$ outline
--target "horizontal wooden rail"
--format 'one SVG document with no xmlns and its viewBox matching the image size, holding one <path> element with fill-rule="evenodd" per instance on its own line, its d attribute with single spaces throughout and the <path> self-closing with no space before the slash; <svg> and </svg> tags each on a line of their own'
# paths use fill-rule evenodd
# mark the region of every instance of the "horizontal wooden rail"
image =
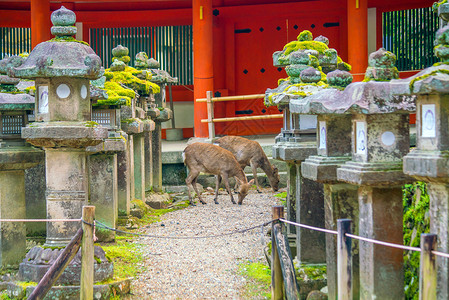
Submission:
<svg viewBox="0 0 449 300">
<path fill-rule="evenodd" d="M 267 115 L 249 116 L 237 117 L 221 118 L 217 118 L 212 120 L 212 123 L 224 122 L 235 121 L 255 120 L 266 119 L 278 119 L 283 118 L 283 115 L 281 114 L 275 114 L 271 115 Z M 203 123 L 207 123 L 210 121 L 207 119 L 202 119 L 201 122 Z"/>
<path fill-rule="evenodd" d="M 209 100 L 211 100 L 211 102 L 216 102 L 233 101 L 248 100 L 264 98 L 265 96 L 265 94 L 254 94 L 252 95 L 237 96 L 217 97 L 213 97 Z M 199 98 L 201 99 L 196 99 L 196 102 L 199 103 L 203 102 L 207 102 L 207 98 Z"/>
</svg>

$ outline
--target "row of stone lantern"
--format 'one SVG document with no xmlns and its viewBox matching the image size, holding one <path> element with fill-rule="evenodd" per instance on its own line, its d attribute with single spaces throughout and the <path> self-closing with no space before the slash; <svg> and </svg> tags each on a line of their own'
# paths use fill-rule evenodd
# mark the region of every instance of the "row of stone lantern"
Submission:
<svg viewBox="0 0 449 300">
<path fill-rule="evenodd" d="M 290 87 L 267 91 L 267 98 L 288 107 L 289 119 L 297 119 L 312 114 L 317 116 L 316 154 L 304 159 L 299 152 L 291 156 L 291 160 L 301 161 L 301 176 L 324 184 L 325 225 L 327 229 L 336 230 L 336 219 L 347 218 L 354 220 L 355 233 L 361 236 L 402 245 L 403 210 L 401 185 L 416 179 L 428 182 L 428 190 L 430 201 L 430 232 L 438 234 L 438 251 L 449 253 L 448 226 L 449 214 L 447 153 L 449 145 L 447 133 L 449 110 L 445 101 L 449 92 L 449 38 L 449 27 L 445 26 L 436 33 L 435 53 L 442 61 L 410 78 L 399 81 L 394 54 L 381 49 L 371 54 L 364 82 L 349 84 L 353 78 L 348 72 L 334 71 L 327 74 L 327 86 L 319 90 L 315 86 L 302 88 L 306 93 L 292 93 Z M 404 297 L 403 251 L 397 249 L 360 241 L 354 249 L 353 299 L 400 299 Z M 337 299 L 336 238 L 328 234 L 326 238 L 326 257 L 328 277 L 328 299 Z M 446 259 L 438 257 L 438 299 L 446 299 L 449 294 L 449 265 Z M 410 152 L 409 117 L 417 109 L 417 147 Z M 296 201 L 297 206 L 309 200 L 298 195 Z M 299 261 L 308 261 L 302 258 L 302 251 L 297 253 Z M 275 148 L 286 147 L 282 140 Z M 312 225 L 302 218 L 301 223 Z M 299 74 L 306 76 L 306 68 Z M 300 231 L 297 238 L 302 239 Z M 312 246 L 308 251 L 315 251 Z"/>
<path fill-rule="evenodd" d="M 124 83 L 115 84 L 125 91 L 118 91 L 119 96 L 109 95 L 107 78 L 101 77 L 104 73 L 100 59 L 87 44 L 73 40 L 75 14 L 63 7 L 52 14 L 52 32 L 57 38 L 36 46 L 27 58 L 16 56 L 0 61 L 0 74 L 8 73 L 12 78 L 6 75 L 0 75 L 0 83 L 18 84 L 16 77 L 35 80 L 35 97 L 22 93 L 0 93 L 1 138 L 0 145 L 1 206 L 2 218 L 26 219 L 25 205 L 24 170 L 43 161 L 45 151 L 46 191 L 45 190 L 47 213 L 41 212 L 41 218 L 56 219 L 76 219 L 81 217 L 81 208 L 88 203 L 97 206 L 96 219 L 110 227 L 115 228 L 119 214 L 126 216 L 130 214 L 131 199 L 145 199 L 145 193 L 155 185 L 161 190 L 161 180 L 153 178 L 153 155 L 160 155 L 160 132 L 153 134 L 157 124 L 171 118 L 171 111 L 165 107 L 165 97 L 154 97 L 153 93 L 178 80 L 164 71 L 158 70 L 158 66 L 138 63 L 140 70 L 132 69 L 132 76 L 136 76 L 137 88 L 133 86 L 128 89 Z M 18 264 L 25 257 L 25 228 L 22 224 L 2 223 L 0 258 L 2 267 Z M 23 280 L 38 281 L 49 264 L 46 258 L 53 256 L 38 246 L 28 253 L 18 272 Z M 79 227 L 72 222 L 53 222 L 47 224 L 47 235 L 46 244 L 50 246 L 65 246 Z M 123 67 L 128 68 L 126 59 L 120 59 L 127 55 L 127 49 L 120 46 L 113 50 L 115 63 L 105 72 L 106 77 L 115 76 L 110 72 L 121 72 Z M 112 267 L 101 254 L 101 261 L 95 269 L 104 269 L 96 280 L 103 280 L 112 275 Z M 114 240 L 114 232 L 97 232 L 97 236 L 104 241 Z M 31 147 L 24 140 L 44 150 Z M 35 122 L 27 124 L 30 115 Z M 154 135 L 159 143 L 152 142 Z M 15 209 L 11 210 L 13 198 Z"/>
</svg>

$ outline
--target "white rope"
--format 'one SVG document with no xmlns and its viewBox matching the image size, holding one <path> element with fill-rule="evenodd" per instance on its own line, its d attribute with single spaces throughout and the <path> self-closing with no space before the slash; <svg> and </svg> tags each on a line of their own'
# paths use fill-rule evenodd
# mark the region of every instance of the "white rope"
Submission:
<svg viewBox="0 0 449 300">
<path fill-rule="evenodd" d="M 382 245 L 394 248 L 398 248 L 400 249 L 414 251 L 421 252 L 421 249 L 417 247 L 406 246 L 392 243 L 385 242 L 367 238 L 362 237 L 351 234 L 346 233 L 346 236 L 352 238 L 364 241 L 370 242 L 376 244 Z"/>
<path fill-rule="evenodd" d="M 333 234 L 337 234 L 337 231 L 330 230 L 316 227 L 311 226 L 302 224 L 295 223 L 284 219 L 278 219 L 281 221 L 285 223 L 286 223 L 300 227 L 310 229 L 327 233 Z"/>
<path fill-rule="evenodd" d="M 437 251 L 432 251 L 431 253 L 435 255 L 447 258 L 449 258 L 449 254 Z"/>
<path fill-rule="evenodd" d="M 0 219 L 0 223 L 3 222 L 79 222 L 82 220 L 80 219 Z"/>
</svg>

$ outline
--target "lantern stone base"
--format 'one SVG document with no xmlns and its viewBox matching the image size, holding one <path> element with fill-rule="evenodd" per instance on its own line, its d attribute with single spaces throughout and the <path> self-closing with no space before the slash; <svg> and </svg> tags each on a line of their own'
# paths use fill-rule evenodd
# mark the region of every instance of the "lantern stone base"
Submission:
<svg viewBox="0 0 449 300">
<path fill-rule="evenodd" d="M 44 248 L 36 246 L 29 251 L 22 263 L 20 263 L 19 267 L 18 280 L 25 281 L 39 282 L 58 257 L 63 250 L 64 249 L 58 249 Z M 94 246 L 94 253 L 95 260 L 94 267 L 94 282 L 100 282 L 113 278 L 113 264 L 106 258 L 104 250 L 98 246 Z M 71 285 L 75 284 L 79 286 L 81 275 L 81 248 L 56 282 L 56 284 Z"/>
<path fill-rule="evenodd" d="M 351 159 L 351 157 L 335 157 L 313 156 L 309 156 L 301 165 L 301 171 L 303 176 L 308 179 L 324 183 L 335 183 L 337 180 L 337 168 Z"/>
<path fill-rule="evenodd" d="M 316 146 L 316 142 L 301 142 L 299 143 L 276 143 L 273 147 L 272 151 L 272 155 L 273 159 L 281 160 L 288 162 L 303 161 L 307 158 L 312 155 L 316 155 L 317 153 Z"/>
<path fill-rule="evenodd" d="M 404 173 L 412 176 L 417 179 L 422 181 L 441 182 L 449 183 L 449 151 L 430 151 L 414 150 L 407 154 L 404 158 Z"/>
<path fill-rule="evenodd" d="M 402 161 L 398 162 L 376 163 L 366 163 L 349 161 L 337 169 L 337 174 L 338 180 L 352 184 L 358 185 L 381 186 L 400 185 L 400 184 L 414 181 L 412 178 L 402 172 Z"/>
</svg>

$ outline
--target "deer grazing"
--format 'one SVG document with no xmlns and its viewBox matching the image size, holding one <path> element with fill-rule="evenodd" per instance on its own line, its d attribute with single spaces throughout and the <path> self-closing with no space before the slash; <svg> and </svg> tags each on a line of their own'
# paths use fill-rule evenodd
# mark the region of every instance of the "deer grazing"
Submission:
<svg viewBox="0 0 449 300">
<path fill-rule="evenodd" d="M 254 180 L 248 182 L 244 172 L 235 158 L 229 151 L 215 145 L 204 143 L 193 143 L 185 148 L 183 152 L 183 158 L 184 162 L 189 169 L 189 173 L 186 179 L 186 183 L 189 190 L 189 200 L 191 205 L 194 205 L 190 192 L 190 186 L 192 186 L 198 196 L 199 200 L 202 204 L 206 204 L 202 199 L 197 189 L 196 182 L 197 178 L 201 172 L 216 175 L 216 188 L 214 201 L 217 205 L 218 191 L 221 180 L 223 180 L 227 190 L 231 198 L 231 202 L 235 204 L 233 196 L 231 192 L 228 179 L 234 176 L 239 185 L 238 194 L 238 204 L 241 205 L 249 190 Z"/>
<path fill-rule="evenodd" d="M 261 193 L 257 177 L 257 167 L 261 168 L 267 176 L 271 187 L 276 192 L 279 188 L 279 183 L 280 179 L 277 167 L 271 165 L 268 159 L 259 143 L 248 139 L 236 136 L 226 136 L 218 139 L 213 143 L 225 149 L 230 151 L 236 158 L 242 169 L 243 169 L 247 166 L 251 166 L 256 185 L 257 191 Z"/>
</svg>

